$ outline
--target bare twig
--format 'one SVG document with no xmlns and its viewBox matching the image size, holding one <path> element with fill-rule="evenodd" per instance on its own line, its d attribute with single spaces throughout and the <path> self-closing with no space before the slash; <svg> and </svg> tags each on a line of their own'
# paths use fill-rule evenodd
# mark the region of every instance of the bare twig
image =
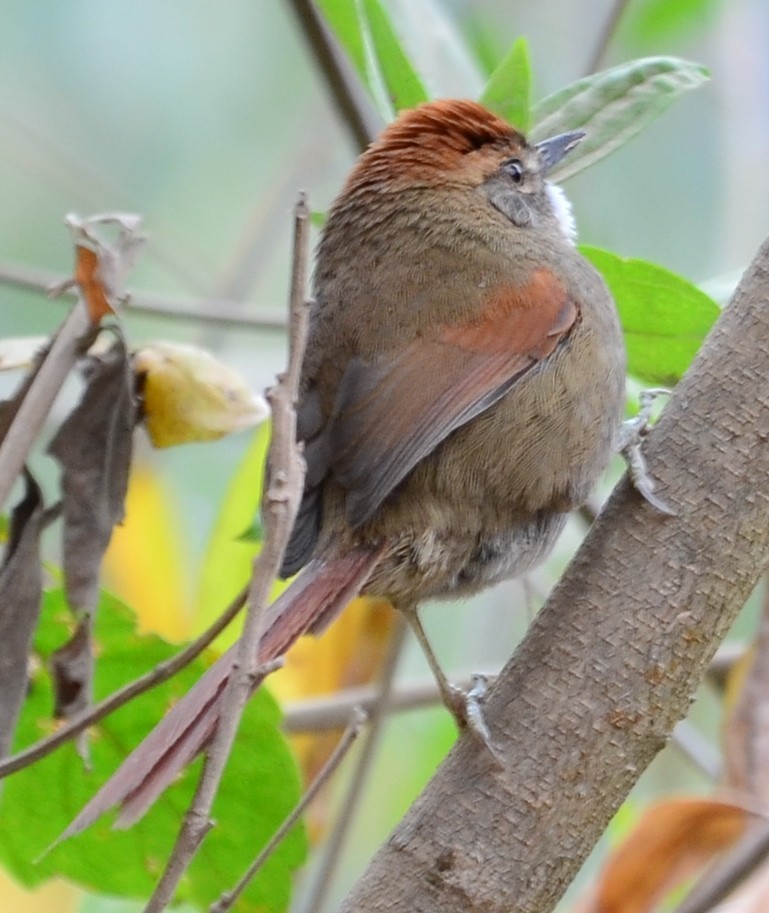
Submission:
<svg viewBox="0 0 769 913">
<path fill-rule="evenodd" d="M 0 779 L 24 768 L 46 756 L 62 745 L 74 738 L 90 726 L 98 722 L 141 694 L 168 680 L 197 658 L 229 624 L 243 607 L 246 599 L 245 588 L 208 629 L 179 653 L 165 662 L 160 664 L 146 674 L 116 691 L 84 713 L 74 718 L 52 735 L 39 741 L 26 749 L 0 762 Z"/>
<path fill-rule="evenodd" d="M 295 405 L 307 331 L 307 310 L 305 296 L 309 227 L 309 213 L 303 195 L 296 207 L 290 305 L 290 345 L 288 370 L 269 394 L 273 417 L 273 434 L 270 448 L 271 480 L 263 501 L 265 536 L 262 549 L 255 560 L 248 596 L 249 606 L 231 674 L 223 696 L 221 714 L 206 759 L 193 802 L 188 810 L 168 863 L 145 909 L 145 913 L 160 913 L 171 900 L 178 883 L 211 827 L 210 811 L 233 743 L 244 707 L 253 689 L 253 681 L 258 672 L 258 649 L 263 611 L 268 603 L 272 582 L 277 576 L 302 493 L 304 469 L 295 438 Z"/>
<path fill-rule="evenodd" d="M 126 307 L 130 310 L 140 311 L 160 318 L 193 320 L 247 329 L 284 331 L 288 325 L 284 316 L 264 314 L 260 316 L 244 312 L 243 303 L 227 298 L 201 298 L 189 299 L 185 297 L 148 291 L 138 292 L 132 291 Z M 58 273 L 38 268 L 33 268 L 0 262 L 0 283 L 29 291 L 47 294 L 52 287 L 60 287 L 67 278 Z M 71 290 L 63 293 L 74 298 L 77 294 Z"/>
<path fill-rule="evenodd" d="M 598 40 L 589 60 L 585 75 L 589 75 L 597 71 L 601 64 L 605 54 L 618 26 L 620 20 L 626 8 L 629 4 L 629 0 L 615 0 L 615 1 L 601 30 Z"/>
<path fill-rule="evenodd" d="M 347 723 L 354 708 L 358 706 L 369 714 L 379 700 L 381 692 L 381 683 L 343 689 L 333 694 L 297 701 L 284 705 L 282 728 L 288 733 L 314 733 L 341 729 Z M 443 706 L 441 696 L 433 678 L 401 684 L 392 690 L 386 709 L 387 714 L 432 706 Z M 472 687 L 472 674 L 468 674 L 451 678 L 455 685 L 465 691 Z M 488 676 L 491 681 L 494 676 Z"/>
<path fill-rule="evenodd" d="M 122 283 L 145 239 L 138 233 L 139 217 L 131 214 L 118 213 L 98 215 L 83 219 L 71 214 L 65 220 L 75 242 L 76 260 L 76 278 L 66 280 L 67 287 L 79 282 L 77 302 L 60 328 L 27 386 L 0 445 L 0 508 L 5 501 L 29 454 L 31 448 L 68 374 L 87 345 L 102 315 L 123 298 Z M 84 250 L 96 259 L 96 265 L 86 287 L 81 255 Z M 111 243 L 102 242 L 97 232 L 105 225 L 118 228 L 117 238 Z M 104 309 L 97 314 L 88 295 L 95 291 L 104 303 Z"/>
<path fill-rule="evenodd" d="M 671 746 L 678 750 L 680 754 L 696 767 L 699 772 L 713 782 L 717 782 L 722 775 L 722 767 L 720 753 L 710 740 L 703 736 L 690 720 L 684 719 L 677 724 L 671 735 Z"/>
<path fill-rule="evenodd" d="M 31 448 L 46 419 L 66 377 L 82 352 L 83 340 L 93 327 L 84 302 L 78 301 L 60 328 L 24 396 L 0 446 L 0 508 L 4 504 L 28 457 Z"/>
<path fill-rule="evenodd" d="M 399 614 L 379 683 L 379 693 L 370 716 L 370 724 L 353 774 L 333 829 L 326 844 L 316 880 L 305 908 L 306 913 L 319 913 L 323 908 L 341 857 L 341 851 L 349 831 L 353 816 L 366 783 L 381 736 L 384 722 L 388 711 L 395 673 L 405 638 L 406 626 L 405 617 Z"/>
<path fill-rule="evenodd" d="M 383 125 L 369 101 L 354 70 L 321 16 L 312 0 L 290 0 L 290 5 L 295 14 L 302 32 L 325 78 L 334 100 L 359 150 L 363 150 L 380 131 Z"/>
<path fill-rule="evenodd" d="M 360 733 L 367 719 L 366 713 L 360 708 L 354 708 L 346 729 L 334 750 L 296 806 L 283 822 L 268 843 L 251 864 L 244 875 L 232 890 L 223 893 L 210 907 L 210 913 L 226 913 L 236 901 L 261 867 L 270 856 L 328 780 L 334 773 L 347 754 Z"/>
</svg>

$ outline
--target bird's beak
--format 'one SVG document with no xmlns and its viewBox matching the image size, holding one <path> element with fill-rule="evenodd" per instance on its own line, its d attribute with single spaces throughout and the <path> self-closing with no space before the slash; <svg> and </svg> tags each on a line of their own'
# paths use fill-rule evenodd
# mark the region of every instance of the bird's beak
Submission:
<svg viewBox="0 0 769 913">
<path fill-rule="evenodd" d="M 575 148 L 586 135 L 585 131 L 571 131 L 556 136 L 536 144 L 543 174 L 547 174 L 562 158 Z"/>
</svg>

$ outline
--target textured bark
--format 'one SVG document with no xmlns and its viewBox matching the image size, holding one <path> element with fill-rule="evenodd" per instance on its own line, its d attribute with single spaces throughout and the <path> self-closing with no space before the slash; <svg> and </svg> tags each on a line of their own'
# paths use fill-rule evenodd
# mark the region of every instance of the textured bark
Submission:
<svg viewBox="0 0 769 913">
<path fill-rule="evenodd" d="M 627 794 L 687 710 L 709 660 L 768 562 L 769 534 L 769 244 L 765 243 L 643 448 L 660 494 L 678 515 L 666 518 L 642 501 L 624 480 L 619 484 L 582 547 L 501 676 L 487 702 L 486 717 L 505 764 L 500 770 L 470 736 L 462 738 L 342 905 L 342 911 L 436 911 L 545 913 L 555 904 Z"/>
</svg>

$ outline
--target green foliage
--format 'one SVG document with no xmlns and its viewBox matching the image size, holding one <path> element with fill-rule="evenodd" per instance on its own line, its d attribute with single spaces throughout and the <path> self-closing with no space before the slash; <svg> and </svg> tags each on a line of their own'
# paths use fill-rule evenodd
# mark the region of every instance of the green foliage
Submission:
<svg viewBox="0 0 769 913">
<path fill-rule="evenodd" d="M 518 38 L 513 44 L 509 52 L 502 60 L 492 74 L 480 98 L 481 102 L 524 133 L 529 131 L 531 115 L 531 65 L 528 44 L 524 38 Z"/>
<path fill-rule="evenodd" d="M 200 770 L 199 761 L 161 797 L 144 819 L 127 831 L 112 831 L 106 818 L 39 858 L 130 750 L 204 671 L 204 661 L 198 660 L 173 679 L 131 702 L 92 728 L 89 740 L 90 770 L 86 770 L 71 743 L 6 780 L 0 800 L 0 860 L 20 882 L 33 886 L 57 874 L 101 893 L 133 897 L 148 897 L 168 857 Z M 280 713 L 267 691 L 260 691 L 249 703 L 212 815 L 222 825 L 211 830 L 183 883 L 179 898 L 204 910 L 223 889 L 234 882 L 298 800 L 299 778 L 289 749 L 279 730 Z M 155 636 L 137 634 L 133 614 L 114 598 L 102 593 L 95 634 L 98 656 L 95 687 L 98 700 L 168 658 L 177 649 Z M 35 647 L 38 663 L 32 677 L 17 736 L 17 748 L 31 744 L 51 731 L 52 692 L 45 660 L 70 635 L 71 615 L 60 589 L 47 592 Z M 282 911 L 288 905 L 292 872 L 306 857 L 305 835 L 301 827 L 289 834 L 243 897 L 239 910 Z"/>
<path fill-rule="evenodd" d="M 580 251 L 602 274 L 617 304 L 625 336 L 629 373 L 643 381 L 657 385 L 673 386 L 686 370 L 719 313 L 719 306 L 702 291 L 686 280 L 663 267 L 637 259 L 624 258 L 599 248 L 582 246 Z"/>
<path fill-rule="evenodd" d="M 399 41 L 389 17 L 379 0 L 319 0 L 319 6 L 350 58 L 382 117 L 387 121 L 392 119 L 393 111 L 415 106 L 428 99 L 427 91 Z"/>
<path fill-rule="evenodd" d="M 626 11 L 623 22 L 623 31 L 635 43 L 647 46 L 652 46 L 672 36 L 690 31 L 694 25 L 701 27 L 709 22 L 722 0 L 654 0 L 636 0 Z"/>
<path fill-rule="evenodd" d="M 637 134 L 663 112 L 683 93 L 700 86 L 709 78 L 707 69 L 697 64 L 671 57 L 654 57 L 628 62 L 577 81 L 539 102 L 532 113 L 535 128 L 531 132 L 531 139 L 537 141 L 571 130 L 582 129 L 587 135 L 575 150 L 553 169 L 552 179 L 562 181 L 581 171 L 610 154 Z"/>
</svg>

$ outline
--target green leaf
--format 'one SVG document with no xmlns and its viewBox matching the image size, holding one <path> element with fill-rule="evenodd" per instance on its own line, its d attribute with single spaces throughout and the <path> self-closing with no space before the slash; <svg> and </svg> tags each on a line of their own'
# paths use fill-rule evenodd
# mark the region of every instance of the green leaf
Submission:
<svg viewBox="0 0 769 913">
<path fill-rule="evenodd" d="M 237 537 L 236 541 L 261 545 L 264 537 L 264 530 L 260 518 L 256 517 L 250 526 L 246 529 Z"/>
<path fill-rule="evenodd" d="M 394 111 L 417 105 L 429 98 L 426 89 L 404 50 L 387 13 L 379 0 L 318 0 L 318 5 L 368 90 L 377 109 L 384 120 L 391 121 Z"/>
<path fill-rule="evenodd" d="M 163 794 L 144 819 L 126 831 L 110 831 L 108 819 L 101 819 L 84 833 L 61 844 L 40 860 L 36 859 L 56 839 L 88 799 L 134 746 L 205 670 L 205 663 L 200 659 L 171 680 L 136 699 L 92 728 L 90 743 L 92 766 L 86 772 L 71 743 L 5 781 L 0 802 L 0 857 L 17 880 L 32 886 L 57 874 L 101 893 L 130 897 L 148 897 L 168 856 L 200 771 L 199 762 Z M 223 889 L 230 887 L 299 799 L 299 779 L 291 753 L 280 732 L 280 711 L 266 691 L 259 691 L 249 704 L 212 813 L 221 825 L 210 832 L 185 878 L 180 898 L 204 910 Z M 133 614 L 114 597 L 103 594 L 96 620 L 95 642 L 98 650 L 95 687 L 98 700 L 169 657 L 178 649 L 154 636 L 137 634 Z M 52 686 L 44 662 L 70 634 L 71 617 L 60 589 L 47 592 L 36 647 L 39 663 L 34 671 L 19 728 L 18 748 L 32 743 L 51 731 Z M 249 910 L 284 911 L 289 903 L 292 873 L 306 857 L 306 841 L 301 827 L 288 836 L 249 890 Z"/>
<path fill-rule="evenodd" d="M 709 24 L 723 0 L 677 0 L 673 3 L 668 0 L 638 0 L 629 6 L 623 17 L 622 32 L 630 37 L 631 41 L 639 42 L 649 46 L 658 45 L 662 41 L 692 31 L 696 28 L 701 29 Z"/>
<path fill-rule="evenodd" d="M 628 372 L 643 381 L 657 385 L 673 386 L 683 375 L 720 312 L 718 305 L 701 290 L 680 276 L 660 266 L 637 259 L 628 259 L 595 247 L 581 246 L 580 251 L 602 274 L 616 302 L 624 332 L 628 359 Z"/>
<path fill-rule="evenodd" d="M 529 131 L 531 116 L 531 66 L 528 44 L 525 38 L 521 37 L 514 42 L 509 52 L 495 69 L 483 91 L 479 101 L 524 133 Z"/>
<path fill-rule="evenodd" d="M 200 769 L 200 761 L 163 794 L 147 816 L 127 831 L 111 831 L 107 815 L 82 834 L 65 842 L 38 859 L 133 747 L 203 672 L 206 664 L 200 659 L 171 680 L 136 699 L 90 729 L 91 770 L 86 770 L 71 744 L 65 745 L 44 759 L 6 779 L 0 799 L 0 859 L 16 879 L 30 887 L 57 875 L 101 893 L 133 898 L 148 897 L 169 854 Z M 201 911 L 236 880 L 298 800 L 300 789 L 295 763 L 279 729 L 279 711 L 267 692 L 261 691 L 250 701 L 212 813 L 219 825 L 210 832 L 184 880 L 179 897 Z M 94 638 L 99 651 L 95 684 L 97 700 L 168 658 L 177 648 L 154 636 L 137 634 L 133 614 L 114 598 L 102 593 Z M 51 731 L 52 692 L 44 661 L 70 634 L 71 617 L 60 589 L 47 592 L 36 647 L 37 659 L 18 732 L 18 748 L 30 744 Z M 292 874 L 306 856 L 306 840 L 302 827 L 291 832 L 248 890 L 237 910 L 284 911 L 289 903 Z"/>
<path fill-rule="evenodd" d="M 616 150 L 662 113 L 683 93 L 700 86 L 709 78 L 707 69 L 699 65 L 671 57 L 651 57 L 623 64 L 580 80 L 548 97 L 536 105 L 533 112 L 534 127 L 531 138 L 535 142 L 570 130 L 583 129 L 587 135 L 571 154 L 552 170 L 552 179 L 561 181 L 583 170 Z"/>
<path fill-rule="evenodd" d="M 428 100 L 428 94 L 423 83 L 409 59 L 399 40 L 387 13 L 379 0 L 362 0 L 365 8 L 364 35 L 370 39 L 391 101 L 396 111 L 416 106 Z"/>
</svg>

